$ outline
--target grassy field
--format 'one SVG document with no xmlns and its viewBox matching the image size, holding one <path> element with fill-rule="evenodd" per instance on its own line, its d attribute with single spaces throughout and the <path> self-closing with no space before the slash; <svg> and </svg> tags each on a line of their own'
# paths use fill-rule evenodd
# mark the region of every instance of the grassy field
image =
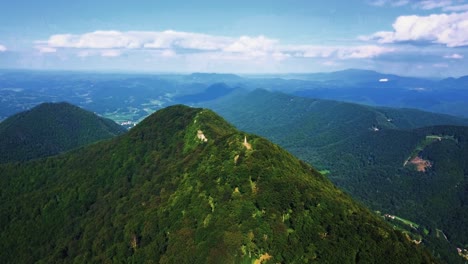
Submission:
<svg viewBox="0 0 468 264">
<path fill-rule="evenodd" d="M 406 219 L 401 218 L 397 216 L 395 216 L 395 219 L 405 224 L 411 226 L 409 227 L 419 228 L 419 225 L 413 222 Z"/>
</svg>

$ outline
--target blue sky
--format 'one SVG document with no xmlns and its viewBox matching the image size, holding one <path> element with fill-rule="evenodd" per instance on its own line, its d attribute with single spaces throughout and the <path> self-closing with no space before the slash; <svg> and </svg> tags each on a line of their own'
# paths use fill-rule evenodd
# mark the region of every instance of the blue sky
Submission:
<svg viewBox="0 0 468 264">
<path fill-rule="evenodd" d="M 322 72 L 353 68 L 371 69 L 377 71 L 405 75 L 439 77 L 468 75 L 468 0 L 396 0 L 300 1 L 296 0 L 280 1 L 154 1 L 92 1 L 18 0 L 3 2 L 0 11 L 0 68 L 17 68 L 51 70 L 80 70 L 166 72 L 213 72 L 258 73 Z"/>
</svg>

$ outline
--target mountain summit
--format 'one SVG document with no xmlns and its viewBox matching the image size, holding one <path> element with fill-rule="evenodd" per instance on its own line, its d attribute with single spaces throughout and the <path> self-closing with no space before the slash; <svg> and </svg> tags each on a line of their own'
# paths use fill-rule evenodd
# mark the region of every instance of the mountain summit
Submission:
<svg viewBox="0 0 468 264">
<path fill-rule="evenodd" d="M 123 136 L 63 155 L 21 164 L 0 165 L 0 213 L 0 259 L 1 263 L 22 262 L 138 262 L 181 263 L 276 263 L 313 262 L 346 263 L 358 262 L 369 263 L 427 263 L 435 261 L 424 250 L 343 193 L 318 172 L 279 147 L 260 137 L 240 132 L 212 111 L 178 105 L 158 111 Z"/>
<path fill-rule="evenodd" d="M 76 106 L 64 102 L 62 103 L 43 103 L 27 111 L 22 112 L 12 116 L 0 123 L 0 163 L 12 161 L 24 161 L 32 159 L 54 155 L 82 146 L 101 140 L 113 137 L 127 131 L 124 128 L 109 119 L 100 117 L 93 113 Z"/>
</svg>

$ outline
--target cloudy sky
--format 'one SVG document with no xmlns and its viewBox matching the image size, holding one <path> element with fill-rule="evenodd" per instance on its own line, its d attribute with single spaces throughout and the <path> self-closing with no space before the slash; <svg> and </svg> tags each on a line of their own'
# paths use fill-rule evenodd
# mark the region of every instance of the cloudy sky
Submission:
<svg viewBox="0 0 468 264">
<path fill-rule="evenodd" d="M 16 68 L 54 70 L 142 71 L 147 72 L 209 72 L 264 73 L 321 72 L 352 68 L 371 69 L 383 72 L 405 75 L 439 77 L 468 75 L 468 0 L 340 0 L 314 1 L 306 0 L 270 1 L 241 0 L 233 1 L 208 0 L 188 1 L 173 0 L 169 1 L 149 0 L 145 1 L 45 0 L 18 0 L 2 2 L 0 10 L 0 68 Z"/>
</svg>

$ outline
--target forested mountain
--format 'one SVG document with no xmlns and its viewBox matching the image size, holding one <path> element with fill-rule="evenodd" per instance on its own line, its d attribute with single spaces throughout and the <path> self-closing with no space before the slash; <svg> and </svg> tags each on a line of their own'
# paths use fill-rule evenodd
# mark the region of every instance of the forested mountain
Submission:
<svg viewBox="0 0 468 264">
<path fill-rule="evenodd" d="M 102 262 L 217 263 L 290 263 L 309 262 L 332 263 L 427 263 L 436 262 L 424 249 L 424 245 L 415 245 L 404 235 L 387 224 L 382 219 L 355 202 L 314 169 L 265 139 L 239 131 L 209 110 L 179 106 L 173 106 L 156 112 L 124 135 L 79 149 L 63 155 L 22 163 L 0 165 L 0 263 Z"/>
<path fill-rule="evenodd" d="M 272 140 L 285 146 L 304 146 L 304 144 L 315 146 L 322 146 L 344 140 L 348 137 L 383 128 L 394 129 L 408 129 L 426 126 L 441 125 L 468 125 L 468 119 L 410 109 L 400 109 L 380 107 L 375 107 L 336 101 L 298 97 L 276 92 L 270 92 L 259 89 L 251 92 L 239 90 L 230 95 L 211 103 L 202 104 L 211 107 L 241 129 L 268 136 Z"/>
<path fill-rule="evenodd" d="M 423 241 L 434 249 L 434 253 L 450 263 L 462 262 L 462 258 L 458 256 L 456 248 L 468 248 L 468 207 L 468 165 L 468 128 L 466 119 L 408 109 L 396 109 L 366 106 L 341 102 L 296 97 L 284 94 L 259 90 L 249 93 L 237 93 L 208 105 L 241 129 L 264 136 L 285 148 L 295 155 L 320 169 L 329 179 L 374 210 L 408 219 L 417 223 L 427 230 L 415 232 L 424 236 Z"/>
<path fill-rule="evenodd" d="M 0 123 L 0 163 L 12 161 L 24 161 L 32 159 L 54 155 L 82 146 L 104 139 L 110 138 L 125 132 L 125 129 L 111 120 L 97 116 L 93 113 L 67 103 L 44 103 L 24 112 L 14 115 Z"/>
<path fill-rule="evenodd" d="M 184 104 L 185 103 L 197 103 L 214 100 L 220 98 L 229 94 L 235 90 L 223 83 L 216 83 L 212 85 L 211 85 L 205 89 L 205 90 L 198 93 L 180 96 L 174 98 L 174 101 Z"/>
</svg>

